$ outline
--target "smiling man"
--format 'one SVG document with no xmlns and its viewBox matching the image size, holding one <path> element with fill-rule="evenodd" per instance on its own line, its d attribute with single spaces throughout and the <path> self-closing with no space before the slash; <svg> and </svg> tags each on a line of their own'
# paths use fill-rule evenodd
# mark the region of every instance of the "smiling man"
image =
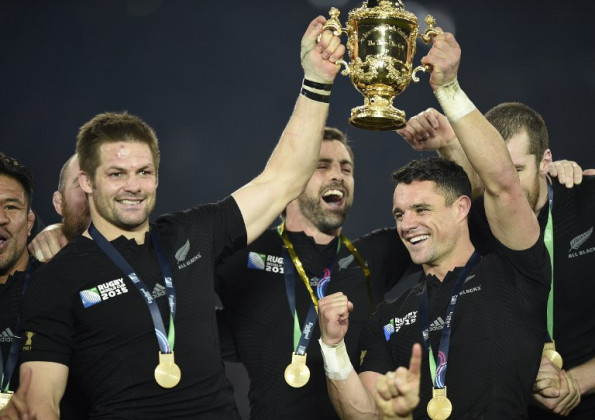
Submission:
<svg viewBox="0 0 595 420">
<path fill-rule="evenodd" d="M 354 156 L 343 133 L 335 128 L 326 127 L 317 166 L 304 192 L 285 208 L 281 225 L 267 231 L 245 250 L 236 253 L 217 269 L 217 290 L 225 308 L 218 314 L 223 337 L 232 338 L 233 344 L 227 341 L 226 352 L 245 364 L 250 380 L 250 418 L 255 420 L 276 418 L 291 419 L 316 418 L 332 419 L 338 418 L 328 396 L 320 348 L 315 341 L 320 337 L 315 316 L 308 317 L 319 298 L 326 294 L 342 291 L 358 306 L 351 316 L 352 324 L 346 340 L 349 355 L 354 364 L 359 360 L 358 340 L 359 332 L 370 314 L 372 306 L 382 301 L 384 293 L 391 288 L 411 264 L 409 256 L 392 229 L 377 230 L 351 243 L 341 232 L 354 199 Z M 286 369 L 292 362 L 294 351 L 302 359 L 310 374 L 307 381 L 285 375 Z"/>
<path fill-rule="evenodd" d="M 578 420 L 595 418 L 595 319 L 590 315 L 592 298 L 591 290 L 593 283 L 589 274 L 595 265 L 595 250 L 595 238 L 592 234 L 595 219 L 595 177 L 585 172 L 574 162 L 566 161 L 552 162 L 547 125 L 541 115 L 526 104 L 515 102 L 506 102 L 493 107 L 484 115 L 501 134 L 507 146 L 529 204 L 538 218 L 542 234 L 547 238 L 553 267 L 552 291 L 550 295 L 548 311 L 548 337 L 544 337 L 544 353 L 533 390 L 536 403 L 529 406 L 529 418 L 542 420 L 564 417 Z M 455 134 L 445 117 L 434 109 L 430 108 L 410 119 L 406 127 L 398 132 L 417 150 L 436 150 L 440 155 L 456 160 L 459 164 L 468 165 Z M 482 253 L 488 252 L 497 245 L 486 220 L 482 199 L 480 198 L 473 203 L 470 219 L 472 241 Z M 472 169 L 469 178 L 478 179 Z"/>
<path fill-rule="evenodd" d="M 33 226 L 35 217 L 31 209 L 31 203 L 34 187 L 32 176 L 29 170 L 14 159 L 0 154 L 0 373 L 0 409 L 6 405 L 19 384 L 18 355 L 20 348 L 18 317 L 22 296 L 30 278 L 34 265 L 30 261 L 27 249 L 27 239 Z"/>
<path fill-rule="evenodd" d="M 409 251 L 414 262 L 422 265 L 424 272 L 418 284 L 396 300 L 380 305 L 361 335 L 361 348 L 365 352 L 358 375 L 344 357 L 344 334 L 351 326 L 350 312 L 355 306 L 343 293 L 337 293 L 319 300 L 321 342 L 331 397 L 343 418 L 364 419 L 379 418 L 488 419 L 514 419 L 526 417 L 526 406 L 539 365 L 545 329 L 545 312 L 551 272 L 547 251 L 540 237 L 539 225 L 528 203 L 507 149 L 499 133 L 475 107 L 462 90 L 456 78 L 462 51 L 451 33 L 441 33 L 434 38 L 433 46 L 421 62 L 432 69 L 430 83 L 435 94 L 460 141 L 463 151 L 485 187 L 484 198 L 489 227 L 500 243 L 492 253 L 481 257 L 470 240 L 468 217 L 471 206 L 471 183 L 462 167 L 446 159 L 436 158 L 411 162 L 394 173 L 393 211 L 399 236 Z M 402 383 L 389 377 L 396 368 L 409 365 L 414 343 L 422 343 L 423 351 L 418 407 L 416 398 L 403 406 L 401 397 L 408 394 Z M 379 392 L 376 384 L 380 379 L 393 384 L 393 392 Z"/>
<path fill-rule="evenodd" d="M 30 369 L 33 377 L 26 401 L 41 419 L 65 418 L 58 408 L 67 386 L 75 388 L 88 418 L 197 419 L 238 419 L 229 384 L 225 378 L 218 345 L 213 280 L 215 264 L 226 255 L 246 246 L 261 234 L 284 208 L 301 193 L 316 167 L 322 133 L 328 112 L 329 92 L 312 86 L 330 87 L 338 71 L 337 60 L 343 56 L 345 49 L 338 37 L 322 29 L 325 19 L 320 16 L 311 22 L 302 39 L 303 86 L 290 119 L 263 172 L 221 201 L 162 216 L 149 224 L 149 216 L 155 204 L 160 154 L 155 133 L 143 120 L 126 113 L 106 113 L 97 115 L 81 127 L 77 141 L 77 152 L 81 169 L 79 182 L 88 199 L 92 223 L 83 236 L 76 237 L 36 274 L 23 304 L 22 317 L 27 339 L 22 348 L 23 371 Z"/>
</svg>

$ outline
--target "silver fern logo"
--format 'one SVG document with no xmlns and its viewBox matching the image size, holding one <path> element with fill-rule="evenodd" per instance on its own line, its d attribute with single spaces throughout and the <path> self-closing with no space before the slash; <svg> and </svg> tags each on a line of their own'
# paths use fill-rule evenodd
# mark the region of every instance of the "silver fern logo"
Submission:
<svg viewBox="0 0 595 420">
<path fill-rule="evenodd" d="M 350 264 L 354 261 L 354 257 L 353 255 L 349 255 L 349 256 L 343 258 L 338 261 L 339 270 L 346 269 L 348 268 Z"/>
<path fill-rule="evenodd" d="M 188 254 L 190 250 L 190 243 L 188 239 L 183 246 L 178 249 L 174 255 L 177 262 L 177 266 L 180 270 L 185 268 L 196 262 L 201 256 L 200 252 L 188 259 Z"/>
<path fill-rule="evenodd" d="M 568 252 L 568 258 L 571 259 L 579 257 L 583 257 L 590 254 L 592 258 L 595 254 L 595 247 L 592 240 L 590 242 L 589 240 L 592 236 L 594 228 L 592 226 L 590 229 L 583 233 L 577 236 L 570 241 L 570 249 Z M 587 241 L 589 242 L 587 246 Z"/>
<path fill-rule="evenodd" d="M 185 244 L 175 253 L 175 257 L 178 263 L 179 263 L 185 260 L 190 249 L 190 244 L 188 239 Z"/>
<path fill-rule="evenodd" d="M 570 252 L 578 250 L 591 236 L 593 232 L 593 228 L 592 226 L 589 230 L 579 235 L 570 241 L 570 250 L 567 252 Z"/>
</svg>

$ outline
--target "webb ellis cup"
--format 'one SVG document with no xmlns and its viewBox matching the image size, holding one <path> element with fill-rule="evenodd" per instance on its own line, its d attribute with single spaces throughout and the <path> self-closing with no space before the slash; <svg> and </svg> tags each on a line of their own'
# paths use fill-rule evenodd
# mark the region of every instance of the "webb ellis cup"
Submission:
<svg viewBox="0 0 595 420">
<path fill-rule="evenodd" d="M 347 28 L 343 28 L 338 18 L 340 11 L 334 7 L 329 10 L 330 17 L 325 25 L 325 29 L 329 29 L 337 36 L 344 32 L 348 34 L 347 47 L 351 63 L 339 59 L 338 63 L 344 65 L 343 75 L 349 75 L 354 87 L 364 95 L 364 105 L 352 109 L 349 122 L 354 126 L 362 129 L 387 131 L 398 129 L 406 124 L 406 115 L 404 111 L 395 108 L 392 104 L 395 97 L 406 89 L 411 81 L 418 82 L 416 72 L 429 70 L 426 66 L 419 66 L 412 70 L 412 62 L 416 49 L 416 40 L 418 36 L 418 23 L 415 15 L 405 10 L 402 0 L 366 0 L 361 7 L 350 11 L 347 24 Z M 429 43 L 432 37 L 438 33 L 434 26 L 435 22 L 433 17 L 429 15 L 424 19 L 428 26 L 421 37 L 425 43 Z"/>
</svg>

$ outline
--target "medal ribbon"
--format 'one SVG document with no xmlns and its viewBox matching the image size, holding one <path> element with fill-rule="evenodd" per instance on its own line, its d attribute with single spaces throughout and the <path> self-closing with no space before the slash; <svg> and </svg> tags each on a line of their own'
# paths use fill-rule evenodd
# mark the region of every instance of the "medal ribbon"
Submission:
<svg viewBox="0 0 595 420">
<path fill-rule="evenodd" d="M 348 249 L 358 262 L 366 278 L 366 283 L 368 294 L 369 306 L 369 310 L 371 314 L 374 308 L 372 294 L 372 289 L 371 282 L 370 271 L 363 259 L 351 241 L 347 237 L 340 235 L 341 240 L 346 247 Z"/>
<path fill-rule="evenodd" d="M 296 348 L 296 354 L 304 355 L 311 337 L 311 330 L 317 318 L 318 303 L 318 299 L 324 297 L 324 292 L 330 281 L 332 268 L 339 252 L 341 243 L 343 243 L 356 259 L 360 265 L 363 271 L 367 281 L 367 286 L 370 304 L 370 308 L 372 308 L 372 300 L 370 278 L 370 271 L 355 247 L 346 237 L 340 235 L 341 240 L 337 245 L 337 250 L 335 256 L 327 268 L 325 268 L 322 280 L 319 282 L 316 295 L 314 294 L 308 277 L 304 270 L 303 265 L 296 253 L 295 249 L 284 228 L 284 222 L 277 227 L 277 231 L 281 237 L 285 246 L 283 252 L 286 289 L 290 310 L 294 319 L 294 348 Z M 307 315 L 303 332 L 300 328 L 295 303 L 295 271 L 297 271 L 302 281 L 306 287 L 311 297 L 312 303 Z"/>
<path fill-rule="evenodd" d="M 423 338 L 424 342 L 429 354 L 429 358 L 430 372 L 434 388 L 444 388 L 449 348 L 451 329 L 451 324 L 457 300 L 466 276 L 469 270 L 478 263 L 481 257 L 477 251 L 474 251 L 457 278 L 446 314 L 445 325 L 442 331 L 439 347 L 438 360 L 438 366 L 436 366 L 436 361 L 432 350 L 429 333 L 429 306 L 427 284 L 427 279 L 424 283 L 421 299 L 419 312 Z"/>
<path fill-rule="evenodd" d="M 8 392 L 11 379 L 16 367 L 18 359 L 21 342 L 20 332 L 20 316 L 17 316 L 17 320 L 14 329 L 14 339 L 10 347 L 9 353 L 5 367 L 3 364 L 3 355 L 0 347 L 0 392 L 6 393 Z M 33 262 L 29 259 L 25 272 L 23 286 L 21 296 L 23 295 L 29 284 L 33 269 Z"/>
<path fill-rule="evenodd" d="M 284 275 L 286 286 L 286 291 L 290 309 L 294 319 L 294 332 L 293 347 L 297 355 L 303 355 L 305 354 L 311 338 L 314 325 L 317 319 L 317 303 L 312 302 L 308 311 L 304 325 L 304 329 L 301 331 L 299 324 L 295 301 L 295 272 L 287 251 L 284 247 L 283 251 L 284 257 Z"/>
<path fill-rule="evenodd" d="M 324 294 L 323 290 L 330 280 L 331 273 L 331 269 L 340 248 L 340 242 L 338 242 L 337 253 L 327 268 L 324 269 L 323 285 L 319 284 L 317 288 L 317 293 L 318 297 L 314 295 L 311 285 L 301 262 L 295 253 L 293 245 L 289 239 L 286 232 L 282 232 L 282 237 L 286 245 L 283 249 L 284 267 L 284 275 L 289 306 L 294 319 L 294 341 L 293 346 L 297 355 L 304 355 L 309 344 L 317 317 L 318 298 L 322 298 Z M 309 292 L 312 302 L 305 320 L 303 330 L 300 330 L 299 321 L 296 308 L 295 289 L 295 273 L 296 269 Z M 293 250 L 293 255 L 290 254 Z"/>
<path fill-rule="evenodd" d="M 176 309 L 176 295 L 170 267 L 157 235 L 152 229 L 150 232 L 151 236 L 161 271 L 165 284 L 170 312 L 169 327 L 169 334 L 166 333 L 165 327 L 158 307 L 144 282 L 138 276 L 132 267 L 115 248 L 95 227 L 93 223 L 91 223 L 88 230 L 90 235 L 99 247 L 121 271 L 125 273 L 137 289 L 145 301 L 150 311 L 153 322 L 158 343 L 161 353 L 172 353 L 174 348 L 175 338 L 175 331 L 174 320 Z"/>
<path fill-rule="evenodd" d="M 544 234 L 544 242 L 549 253 L 551 264 L 551 268 L 552 272 L 551 277 L 551 285 L 548 297 L 547 310 L 547 320 L 548 342 L 553 341 L 553 311 L 554 289 L 554 258 L 553 235 L 553 220 L 552 216 L 553 200 L 553 188 L 548 178 L 547 182 L 548 190 L 548 218 Z"/>
</svg>

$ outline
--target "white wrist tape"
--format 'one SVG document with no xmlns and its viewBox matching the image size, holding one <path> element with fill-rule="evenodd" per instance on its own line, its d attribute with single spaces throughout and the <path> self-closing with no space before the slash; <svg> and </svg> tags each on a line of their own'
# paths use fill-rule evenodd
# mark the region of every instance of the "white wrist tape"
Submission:
<svg viewBox="0 0 595 420">
<path fill-rule="evenodd" d="M 470 100 L 461 88 L 456 78 L 451 82 L 438 88 L 434 93 L 444 112 L 449 122 L 456 122 L 477 108 L 475 106 Z"/>
<path fill-rule="evenodd" d="M 350 373 L 350 372 L 354 370 L 347 353 L 345 344 L 343 340 L 336 345 L 329 346 L 319 339 L 324 362 L 324 368 L 327 377 L 332 380 L 346 380 Z"/>
</svg>

